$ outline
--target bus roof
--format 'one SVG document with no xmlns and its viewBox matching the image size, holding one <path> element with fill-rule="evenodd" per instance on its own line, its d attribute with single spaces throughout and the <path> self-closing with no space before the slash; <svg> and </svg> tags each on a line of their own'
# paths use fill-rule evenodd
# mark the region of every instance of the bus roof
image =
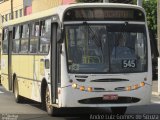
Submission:
<svg viewBox="0 0 160 120">
<path fill-rule="evenodd" d="M 23 23 L 28 21 L 35 20 L 41 18 L 43 18 L 58 14 L 61 21 L 62 21 L 63 17 L 63 13 L 67 10 L 73 8 L 79 8 L 94 7 L 112 7 L 117 8 L 115 7 L 120 8 L 133 8 L 138 9 L 144 12 L 145 13 L 143 8 L 139 6 L 135 5 L 127 4 L 111 3 L 75 3 L 77 4 L 61 5 L 57 7 L 52 8 L 41 12 L 36 13 L 26 16 L 21 17 L 16 19 L 5 22 L 4 22 L 2 26 L 4 27 L 9 26 L 11 26 L 17 24 Z"/>
</svg>

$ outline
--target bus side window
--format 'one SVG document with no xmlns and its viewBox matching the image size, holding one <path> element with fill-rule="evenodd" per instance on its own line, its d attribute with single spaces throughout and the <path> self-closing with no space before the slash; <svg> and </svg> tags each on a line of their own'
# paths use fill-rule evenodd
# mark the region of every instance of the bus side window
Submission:
<svg viewBox="0 0 160 120">
<path fill-rule="evenodd" d="M 20 38 L 20 26 L 15 26 L 13 29 L 13 35 L 12 48 L 12 53 L 18 53 L 19 52 Z"/>
<path fill-rule="evenodd" d="M 30 43 L 30 53 L 37 53 L 38 51 L 38 47 L 39 33 L 40 28 L 39 25 L 39 21 L 32 23 L 31 26 L 31 30 Z"/>
<path fill-rule="evenodd" d="M 51 32 L 51 19 L 47 19 L 47 20 L 41 22 L 41 30 L 40 34 L 41 32 L 40 37 L 40 53 L 48 53 L 49 49 L 50 42 Z"/>
<path fill-rule="evenodd" d="M 7 28 L 3 30 L 3 40 L 2 44 L 3 46 L 2 45 L 3 53 L 7 53 L 8 51 L 8 29 Z"/>
<path fill-rule="evenodd" d="M 29 24 L 26 24 L 22 25 L 22 32 L 21 45 L 21 52 L 23 53 L 27 53 L 28 52 L 29 38 Z"/>
</svg>

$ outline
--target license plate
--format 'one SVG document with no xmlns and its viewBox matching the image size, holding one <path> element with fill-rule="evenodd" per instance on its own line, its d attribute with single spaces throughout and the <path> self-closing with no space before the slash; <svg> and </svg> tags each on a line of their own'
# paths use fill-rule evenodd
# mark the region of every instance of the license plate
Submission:
<svg viewBox="0 0 160 120">
<path fill-rule="evenodd" d="M 118 95 L 116 94 L 112 94 L 108 95 L 103 95 L 103 100 L 118 100 Z"/>
</svg>

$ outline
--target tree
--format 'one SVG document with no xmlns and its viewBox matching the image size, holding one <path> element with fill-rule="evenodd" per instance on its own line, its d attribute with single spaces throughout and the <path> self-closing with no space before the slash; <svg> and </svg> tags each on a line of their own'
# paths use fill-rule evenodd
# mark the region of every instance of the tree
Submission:
<svg viewBox="0 0 160 120">
<path fill-rule="evenodd" d="M 157 0 L 144 0 L 143 2 L 143 6 L 146 12 L 148 24 L 149 29 L 153 31 L 154 35 L 158 36 L 157 35 Z"/>
</svg>

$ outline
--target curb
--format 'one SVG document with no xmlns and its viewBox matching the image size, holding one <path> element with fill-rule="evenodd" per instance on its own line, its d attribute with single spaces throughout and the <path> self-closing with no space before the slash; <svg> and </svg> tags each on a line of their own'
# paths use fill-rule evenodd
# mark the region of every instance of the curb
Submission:
<svg viewBox="0 0 160 120">
<path fill-rule="evenodd" d="M 156 92 L 152 92 L 152 95 L 159 96 L 160 96 L 160 93 Z"/>
</svg>

